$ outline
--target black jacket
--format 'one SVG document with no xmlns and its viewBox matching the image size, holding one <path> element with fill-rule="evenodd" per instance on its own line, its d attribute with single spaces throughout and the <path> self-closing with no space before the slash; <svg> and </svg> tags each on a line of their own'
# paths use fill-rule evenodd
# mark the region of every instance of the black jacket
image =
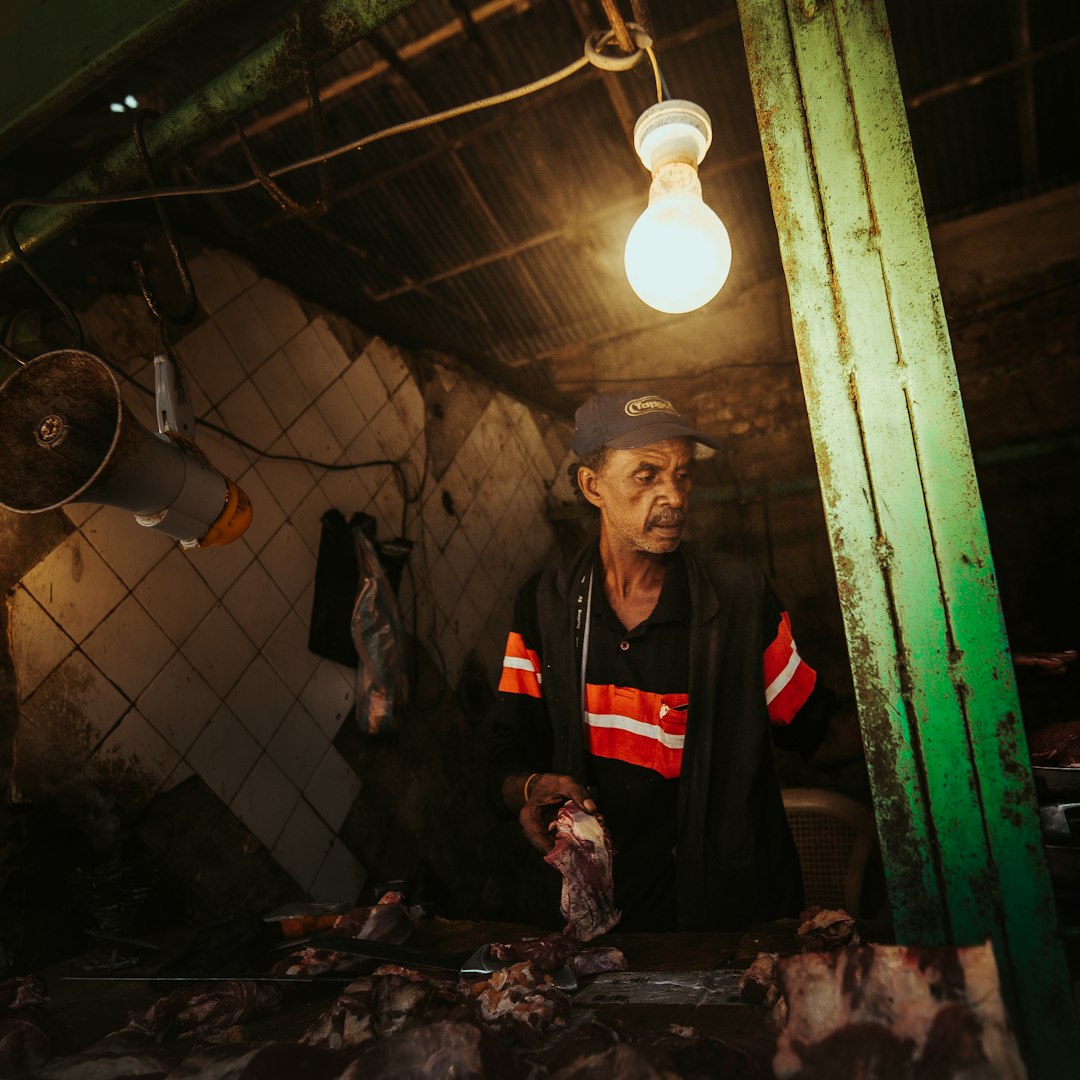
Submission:
<svg viewBox="0 0 1080 1080">
<path fill-rule="evenodd" d="M 691 704 L 680 782 L 677 863 L 678 928 L 682 930 L 728 930 L 799 913 L 803 903 L 801 872 L 774 773 L 762 660 L 764 576 L 752 564 L 724 556 L 697 557 L 684 543 L 678 550 L 686 565 L 691 594 L 689 699 Z M 551 725 L 550 770 L 586 781 L 586 755 L 581 716 L 579 677 L 580 655 L 575 646 L 574 623 L 579 583 L 596 551 L 591 545 L 563 572 L 544 571 L 536 584 L 544 696 Z M 488 782 L 497 791 L 503 778 L 492 774 Z"/>
</svg>

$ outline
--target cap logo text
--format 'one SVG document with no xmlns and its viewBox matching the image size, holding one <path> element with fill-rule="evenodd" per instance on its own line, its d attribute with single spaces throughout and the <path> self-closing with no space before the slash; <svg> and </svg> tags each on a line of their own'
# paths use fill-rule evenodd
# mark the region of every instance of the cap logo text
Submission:
<svg viewBox="0 0 1080 1080">
<path fill-rule="evenodd" d="M 646 396 L 628 401 L 624 407 L 625 413 L 632 418 L 650 412 L 661 411 L 675 413 L 675 409 L 670 402 L 657 396 Z"/>
</svg>

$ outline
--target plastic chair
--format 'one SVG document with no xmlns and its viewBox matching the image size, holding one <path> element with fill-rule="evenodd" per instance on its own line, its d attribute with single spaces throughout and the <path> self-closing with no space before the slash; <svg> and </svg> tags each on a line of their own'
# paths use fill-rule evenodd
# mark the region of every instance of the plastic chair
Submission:
<svg viewBox="0 0 1080 1080">
<path fill-rule="evenodd" d="M 854 917 L 860 914 L 860 901 L 866 868 L 878 844 L 873 813 L 868 806 L 840 793 L 814 788 L 785 788 L 781 792 L 790 827 L 800 858 L 807 906 L 817 904 L 832 908 L 841 907 Z"/>
</svg>

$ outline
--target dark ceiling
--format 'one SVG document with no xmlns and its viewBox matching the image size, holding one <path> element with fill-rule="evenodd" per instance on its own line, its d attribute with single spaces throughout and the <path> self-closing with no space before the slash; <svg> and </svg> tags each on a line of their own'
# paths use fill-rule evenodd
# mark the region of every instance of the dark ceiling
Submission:
<svg viewBox="0 0 1080 1080">
<path fill-rule="evenodd" d="M 333 160 L 328 172 L 333 194 L 330 212 L 309 219 L 282 209 L 262 190 L 171 203 L 184 235 L 237 251 L 297 291 L 403 343 L 454 354 L 541 404 L 566 409 L 595 381 L 590 355 L 644 337 L 655 350 L 683 349 L 688 370 L 697 362 L 680 319 L 655 313 L 632 295 L 621 268 L 624 237 L 647 201 L 648 177 L 632 149 L 632 121 L 656 99 L 651 69 L 645 61 L 626 74 L 604 73 L 590 66 L 539 94 L 386 140 Z M 1080 173 L 1076 117 L 1080 109 L 1080 5 L 1050 0 L 895 0 L 887 6 L 926 207 L 931 222 L 969 213 L 1076 180 Z M 559 69 L 581 55 L 586 32 L 609 27 L 600 0 L 420 0 L 374 33 L 317 68 L 327 146 L 344 143 L 391 125 L 515 87 Z M 701 171 L 705 196 L 729 228 L 734 254 L 731 278 L 704 314 L 720 320 L 753 288 L 782 274 L 735 0 L 655 0 L 651 7 L 659 58 L 671 95 L 698 101 L 712 117 L 715 138 Z M 0 192 L 6 197 L 45 194 L 129 135 L 131 118 L 108 110 L 128 93 L 163 113 L 289 25 L 290 4 L 233 0 L 159 47 L 0 159 Z M 238 118 L 260 160 L 270 168 L 311 155 L 314 137 L 301 82 Z M 195 147 L 186 162 L 158 165 L 158 182 L 190 182 L 189 164 L 203 184 L 250 178 L 251 170 L 234 134 L 225 128 Z M 81 227 L 88 250 L 112 251 L 117 275 L 129 272 L 127 238 L 153 220 L 145 203 L 136 209 L 108 207 Z M 309 170 L 280 180 L 292 198 L 309 202 L 318 192 L 317 177 Z M 64 243 L 52 242 L 39 256 L 47 266 Z M 101 260 L 79 264 L 91 276 Z"/>
</svg>

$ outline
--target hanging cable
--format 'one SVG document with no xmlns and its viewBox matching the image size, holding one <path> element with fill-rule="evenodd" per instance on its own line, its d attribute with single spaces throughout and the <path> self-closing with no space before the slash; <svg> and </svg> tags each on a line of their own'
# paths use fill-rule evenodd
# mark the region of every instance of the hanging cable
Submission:
<svg viewBox="0 0 1080 1080">
<path fill-rule="evenodd" d="M 592 36 L 586 41 L 583 56 L 553 73 L 516 88 L 429 115 L 400 123 L 306 158 L 266 171 L 264 176 L 274 179 L 299 170 L 319 165 L 384 139 L 431 126 L 477 111 L 512 101 L 543 90 L 571 76 L 589 64 L 607 70 L 625 70 L 635 65 L 653 42 L 638 27 L 635 35 L 636 50 L 625 57 L 603 56 L 601 49 L 612 41 L 611 31 Z M 4 209 L 5 216 L 10 210 L 31 207 L 80 206 L 102 206 L 164 198 L 236 194 L 262 185 L 263 181 L 256 177 L 226 184 L 177 186 L 95 195 L 24 197 L 11 200 Z M 638 31 L 642 36 L 640 45 L 636 36 Z"/>
</svg>

